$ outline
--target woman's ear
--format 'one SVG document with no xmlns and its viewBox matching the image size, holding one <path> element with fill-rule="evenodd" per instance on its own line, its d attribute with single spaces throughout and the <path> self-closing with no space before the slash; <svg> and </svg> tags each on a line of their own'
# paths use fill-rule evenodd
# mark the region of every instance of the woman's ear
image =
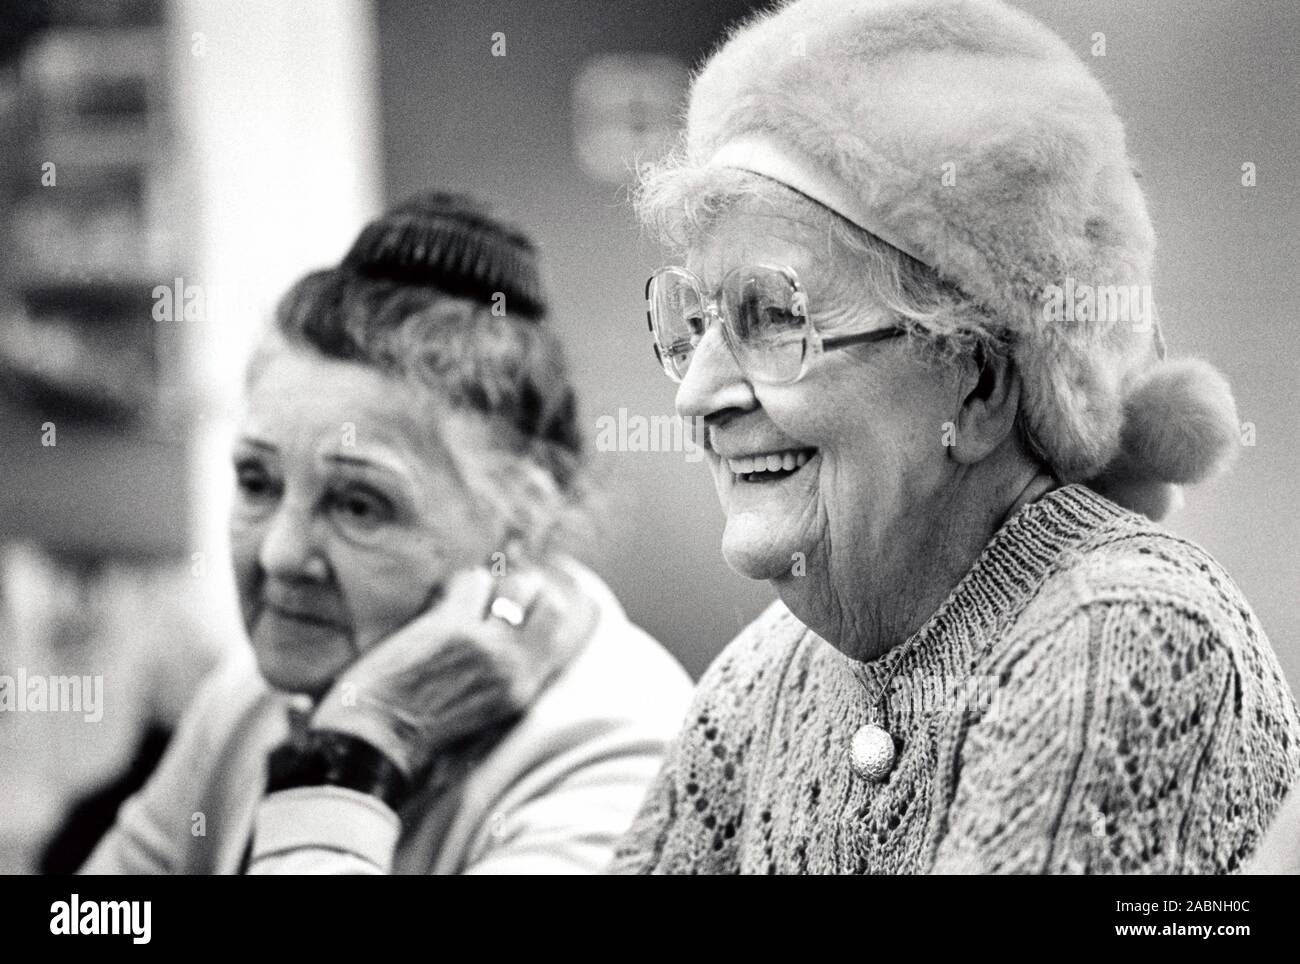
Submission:
<svg viewBox="0 0 1300 964">
<path fill-rule="evenodd" d="M 990 350 L 986 344 L 979 343 L 972 354 L 963 361 L 959 395 L 960 407 L 953 422 L 955 429 L 949 451 L 952 458 L 963 464 L 973 464 L 982 460 L 995 450 L 1013 433 L 1020 400 L 1021 384 L 1019 375 L 1009 353 Z"/>
</svg>

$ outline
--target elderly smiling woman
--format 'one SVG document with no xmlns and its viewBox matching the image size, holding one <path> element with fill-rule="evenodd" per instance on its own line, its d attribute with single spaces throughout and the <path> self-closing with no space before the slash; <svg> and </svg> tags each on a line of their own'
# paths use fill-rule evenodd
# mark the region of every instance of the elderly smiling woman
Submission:
<svg viewBox="0 0 1300 964">
<path fill-rule="evenodd" d="M 685 254 L 685 266 L 660 269 L 647 287 L 651 324 L 662 367 L 678 383 L 679 413 L 703 419 L 725 526 L 721 551 L 734 570 L 772 584 L 781 599 L 738 637 L 707 672 L 680 738 L 614 864 L 622 872 L 1233 872 L 1250 856 L 1300 766 L 1300 718 L 1260 623 L 1230 578 L 1206 552 L 1149 521 L 1167 510 L 1175 487 L 1217 470 L 1234 444 L 1236 411 L 1224 380 L 1203 361 L 1166 361 L 1159 323 L 1143 312 L 1063 311 L 1080 291 L 1149 284 L 1154 240 L 1110 101 L 1068 47 L 1032 19 L 994 0 L 798 0 L 761 15 L 734 32 L 693 81 L 684 147 L 648 173 L 639 197 L 642 216 Z"/>
<path fill-rule="evenodd" d="M 306 276 L 287 294 L 249 369 L 246 409 L 234 455 L 237 495 L 231 521 L 234 570 L 252 653 L 215 675 L 190 709 L 158 772 L 122 813 L 85 868 L 96 873 L 417 873 L 592 872 L 605 869 L 615 841 L 631 821 L 689 698 L 689 680 L 666 652 L 630 622 L 601 580 L 562 552 L 556 530 L 578 501 L 581 465 L 574 401 L 555 336 L 546 325 L 532 243 L 466 198 L 434 194 L 413 199 L 367 227 L 340 266 Z"/>
</svg>

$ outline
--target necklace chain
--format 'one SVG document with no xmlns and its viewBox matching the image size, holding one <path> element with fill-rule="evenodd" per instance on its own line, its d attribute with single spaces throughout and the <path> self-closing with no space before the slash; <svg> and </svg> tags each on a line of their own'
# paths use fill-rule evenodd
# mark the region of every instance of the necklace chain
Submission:
<svg viewBox="0 0 1300 964">
<path fill-rule="evenodd" d="M 882 728 L 887 728 L 888 714 L 882 707 L 885 702 L 890 688 L 910 649 L 920 634 L 914 635 L 902 645 L 893 665 L 874 698 L 871 698 L 870 689 L 865 679 L 862 678 L 861 671 L 854 674 L 869 697 L 869 705 L 877 717 Z"/>
</svg>

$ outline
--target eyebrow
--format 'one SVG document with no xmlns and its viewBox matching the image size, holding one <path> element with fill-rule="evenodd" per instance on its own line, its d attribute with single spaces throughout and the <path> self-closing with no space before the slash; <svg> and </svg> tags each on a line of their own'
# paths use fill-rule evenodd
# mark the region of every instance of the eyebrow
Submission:
<svg viewBox="0 0 1300 964">
<path fill-rule="evenodd" d="M 402 467 L 384 459 L 335 452 L 323 453 L 324 460 L 338 465 L 365 470 L 380 471 L 387 475 L 396 477 L 405 482 L 414 483 L 408 472 Z"/>
<path fill-rule="evenodd" d="M 322 458 L 328 462 L 361 469 L 377 470 L 403 478 L 407 478 L 407 473 L 400 467 L 384 459 L 336 452 L 323 453 Z M 265 440 L 249 436 L 240 436 L 237 440 L 239 444 L 277 455 L 279 451 L 277 446 Z"/>
<path fill-rule="evenodd" d="M 322 457 L 329 461 L 365 468 L 378 468 L 390 471 L 397 471 L 394 467 L 382 461 L 359 456 L 336 453 L 327 453 Z"/>
</svg>

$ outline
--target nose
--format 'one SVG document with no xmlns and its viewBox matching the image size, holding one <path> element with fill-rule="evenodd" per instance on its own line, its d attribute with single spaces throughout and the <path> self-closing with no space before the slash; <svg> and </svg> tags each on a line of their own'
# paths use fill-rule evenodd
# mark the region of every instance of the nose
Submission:
<svg viewBox="0 0 1300 964">
<path fill-rule="evenodd" d="M 280 503 L 268 524 L 259 548 L 258 556 L 259 564 L 267 576 L 288 581 L 301 581 L 324 582 L 328 576 L 328 565 L 315 536 L 310 512 L 285 500 Z"/>
<path fill-rule="evenodd" d="M 752 410 L 758 403 L 752 387 L 725 340 L 719 324 L 713 323 L 708 329 L 694 351 L 688 369 L 679 386 L 676 397 L 677 412 L 684 419 L 699 417 L 711 422 L 725 413 Z"/>
</svg>

